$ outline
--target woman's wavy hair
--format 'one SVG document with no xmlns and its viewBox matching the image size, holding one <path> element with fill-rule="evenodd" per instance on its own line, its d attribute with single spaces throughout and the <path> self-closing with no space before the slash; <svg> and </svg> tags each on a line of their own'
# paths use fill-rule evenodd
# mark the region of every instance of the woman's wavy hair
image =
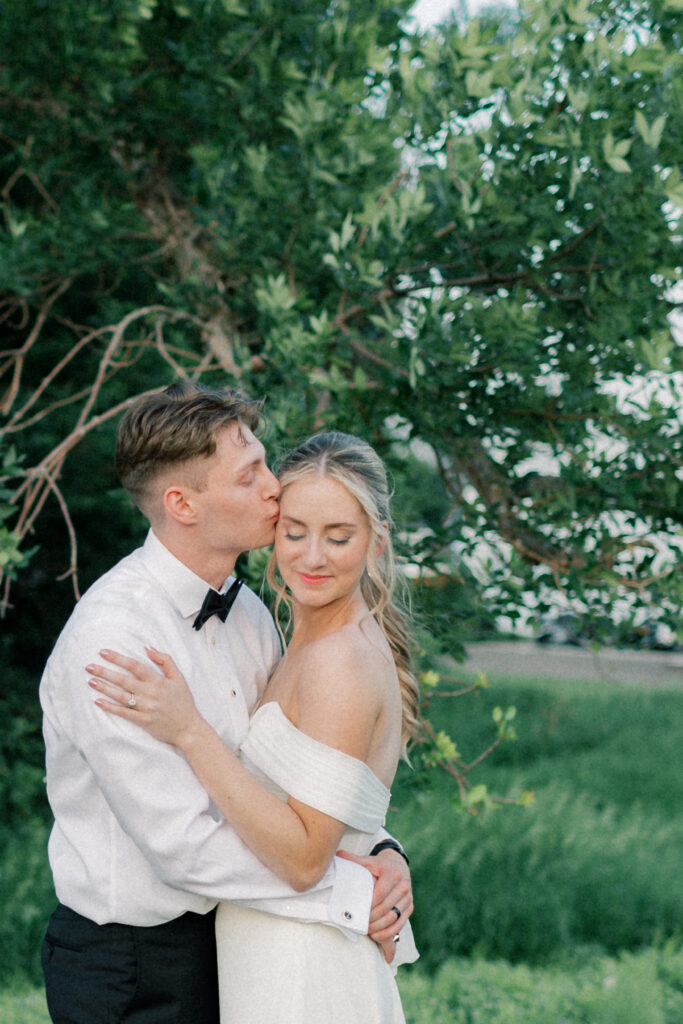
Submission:
<svg viewBox="0 0 683 1024">
<path fill-rule="evenodd" d="M 370 524 L 371 536 L 367 554 L 366 568 L 361 581 L 361 592 L 370 612 L 384 633 L 391 648 L 401 688 L 403 712 L 402 731 L 404 745 L 418 735 L 420 724 L 418 683 L 412 670 L 411 655 L 414 644 L 411 619 L 407 607 L 396 599 L 397 584 L 395 558 L 391 535 L 392 523 L 390 505 L 390 493 L 385 466 L 373 448 L 361 438 L 339 432 L 327 432 L 314 435 L 287 453 L 276 468 L 283 491 L 291 483 L 311 474 L 330 477 L 341 483 L 358 501 Z M 291 623 L 291 604 L 284 585 L 278 574 L 275 557 L 271 554 L 266 573 L 267 579 L 275 594 L 275 619 L 279 622 L 279 611 L 283 602 L 287 606 Z"/>
</svg>

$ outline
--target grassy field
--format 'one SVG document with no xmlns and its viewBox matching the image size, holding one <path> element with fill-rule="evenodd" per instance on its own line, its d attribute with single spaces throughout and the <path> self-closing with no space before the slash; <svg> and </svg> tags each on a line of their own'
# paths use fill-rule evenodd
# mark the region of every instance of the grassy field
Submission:
<svg viewBox="0 0 683 1024">
<path fill-rule="evenodd" d="M 680 770 L 680 740 L 683 733 L 683 689 L 653 691 L 613 684 L 493 678 L 490 688 L 470 697 L 440 700 L 433 713 L 438 725 L 450 733 L 467 759 L 486 747 L 492 733 L 490 715 L 496 705 L 517 707 L 517 741 L 502 746 L 478 770 L 473 781 L 486 782 L 492 791 L 508 797 L 531 788 L 537 796 L 532 808 L 508 807 L 473 818 L 454 807 L 453 781 L 444 773 L 433 773 L 416 795 L 409 795 L 411 772 L 402 771 L 388 825 L 410 850 L 417 908 L 414 925 L 424 967 L 434 970 L 455 954 L 538 964 L 567 949 L 596 944 L 610 954 L 652 945 L 658 937 L 679 934 L 683 917 L 683 875 L 680 870 L 680 852 L 683 847 L 683 774 Z"/>
<path fill-rule="evenodd" d="M 474 777 L 502 795 L 533 788 L 537 801 L 532 808 L 509 807 L 474 818 L 455 809 L 452 780 L 441 772 L 421 780 L 405 768 L 395 788 L 388 825 L 410 851 L 417 906 L 413 921 L 422 960 L 398 974 L 408 1024 L 650 1024 L 683 1023 L 683 885 L 679 856 L 683 845 L 683 775 L 680 770 L 680 738 L 683 733 L 683 689 L 647 690 L 628 685 L 493 677 L 489 688 L 472 697 L 440 700 L 432 713 L 438 727 L 449 731 L 466 757 L 474 756 L 491 738 L 490 714 L 496 705 L 517 707 L 517 741 L 497 750 Z M 45 825 L 36 820 L 0 836 L 0 895 L 5 909 L 0 924 L 1 1024 L 41 1024 L 48 1021 L 37 965 L 38 944 L 53 898 L 44 861 Z"/>
<path fill-rule="evenodd" d="M 679 1024 L 683 1019 L 683 947 L 671 942 L 662 947 L 610 958 L 590 950 L 578 951 L 560 963 L 541 967 L 455 958 L 443 965 L 434 976 L 416 966 L 399 971 L 399 981 L 407 1024 L 528 1024 Z M 0 993 L 0 1019 L 3 1024 L 50 1024 L 42 990 L 21 988 Z"/>
<path fill-rule="evenodd" d="M 679 1024 L 683 1019 L 683 950 L 672 944 L 664 949 L 649 949 L 639 953 L 609 957 L 590 951 L 577 951 L 559 963 L 542 967 L 467 959 L 454 959 L 444 964 L 433 977 L 417 971 L 400 983 L 407 1024 L 563 1024 Z"/>
<path fill-rule="evenodd" d="M 22 984 L 11 986 L 3 992 L 0 992 L 0 1019 L 3 1024 L 49 1024 L 50 1021 L 42 989 L 31 989 Z"/>
</svg>

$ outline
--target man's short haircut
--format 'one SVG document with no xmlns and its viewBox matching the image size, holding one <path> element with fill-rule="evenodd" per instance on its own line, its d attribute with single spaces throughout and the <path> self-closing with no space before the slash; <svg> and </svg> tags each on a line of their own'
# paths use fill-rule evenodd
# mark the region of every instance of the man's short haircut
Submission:
<svg viewBox="0 0 683 1024">
<path fill-rule="evenodd" d="M 157 393 L 142 397 L 128 408 L 120 422 L 117 433 L 115 466 L 121 482 L 145 515 L 150 482 L 168 468 L 213 455 L 216 449 L 216 435 L 222 428 L 236 422 L 256 432 L 262 420 L 262 403 L 252 399 L 236 389 L 213 389 L 197 383 L 180 381 Z"/>
</svg>

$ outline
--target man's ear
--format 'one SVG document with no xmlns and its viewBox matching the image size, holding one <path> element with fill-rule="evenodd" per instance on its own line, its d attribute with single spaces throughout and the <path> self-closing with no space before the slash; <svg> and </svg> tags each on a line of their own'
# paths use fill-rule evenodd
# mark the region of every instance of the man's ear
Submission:
<svg viewBox="0 0 683 1024">
<path fill-rule="evenodd" d="M 167 487 L 163 495 L 163 503 L 166 514 L 179 523 L 186 525 L 192 525 L 196 520 L 196 510 L 193 502 L 191 490 L 179 484 L 173 484 Z"/>
</svg>

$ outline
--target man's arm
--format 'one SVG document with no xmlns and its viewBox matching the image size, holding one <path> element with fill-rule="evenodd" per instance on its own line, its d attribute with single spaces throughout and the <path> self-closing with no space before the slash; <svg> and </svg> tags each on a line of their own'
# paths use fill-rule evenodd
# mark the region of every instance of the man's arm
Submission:
<svg viewBox="0 0 683 1024">
<path fill-rule="evenodd" d="M 268 898 L 277 901 L 278 912 L 291 917 L 325 921 L 360 930 L 369 917 L 369 885 L 359 885 L 361 905 L 338 907 L 331 894 L 336 872 L 332 867 L 316 889 L 319 899 L 307 893 L 299 914 L 296 893 L 263 866 L 227 825 L 215 818 L 208 797 L 183 757 L 171 747 L 159 743 L 140 729 L 102 713 L 94 704 L 83 665 L 95 656 L 94 641 L 79 637 L 77 642 L 63 644 L 52 667 L 53 685 L 47 688 L 46 714 L 59 732 L 67 734 L 92 774 L 94 795 L 106 804 L 115 820 L 114 833 L 133 843 L 154 873 L 165 885 L 210 899 L 244 901 Z M 133 630 L 117 628 L 113 636 L 110 622 L 89 623 L 89 633 L 97 637 L 97 646 L 105 642 L 139 654 L 143 641 Z M 58 770 L 52 773 L 53 789 L 57 803 L 62 785 Z M 365 879 L 368 872 L 354 868 Z"/>
</svg>

